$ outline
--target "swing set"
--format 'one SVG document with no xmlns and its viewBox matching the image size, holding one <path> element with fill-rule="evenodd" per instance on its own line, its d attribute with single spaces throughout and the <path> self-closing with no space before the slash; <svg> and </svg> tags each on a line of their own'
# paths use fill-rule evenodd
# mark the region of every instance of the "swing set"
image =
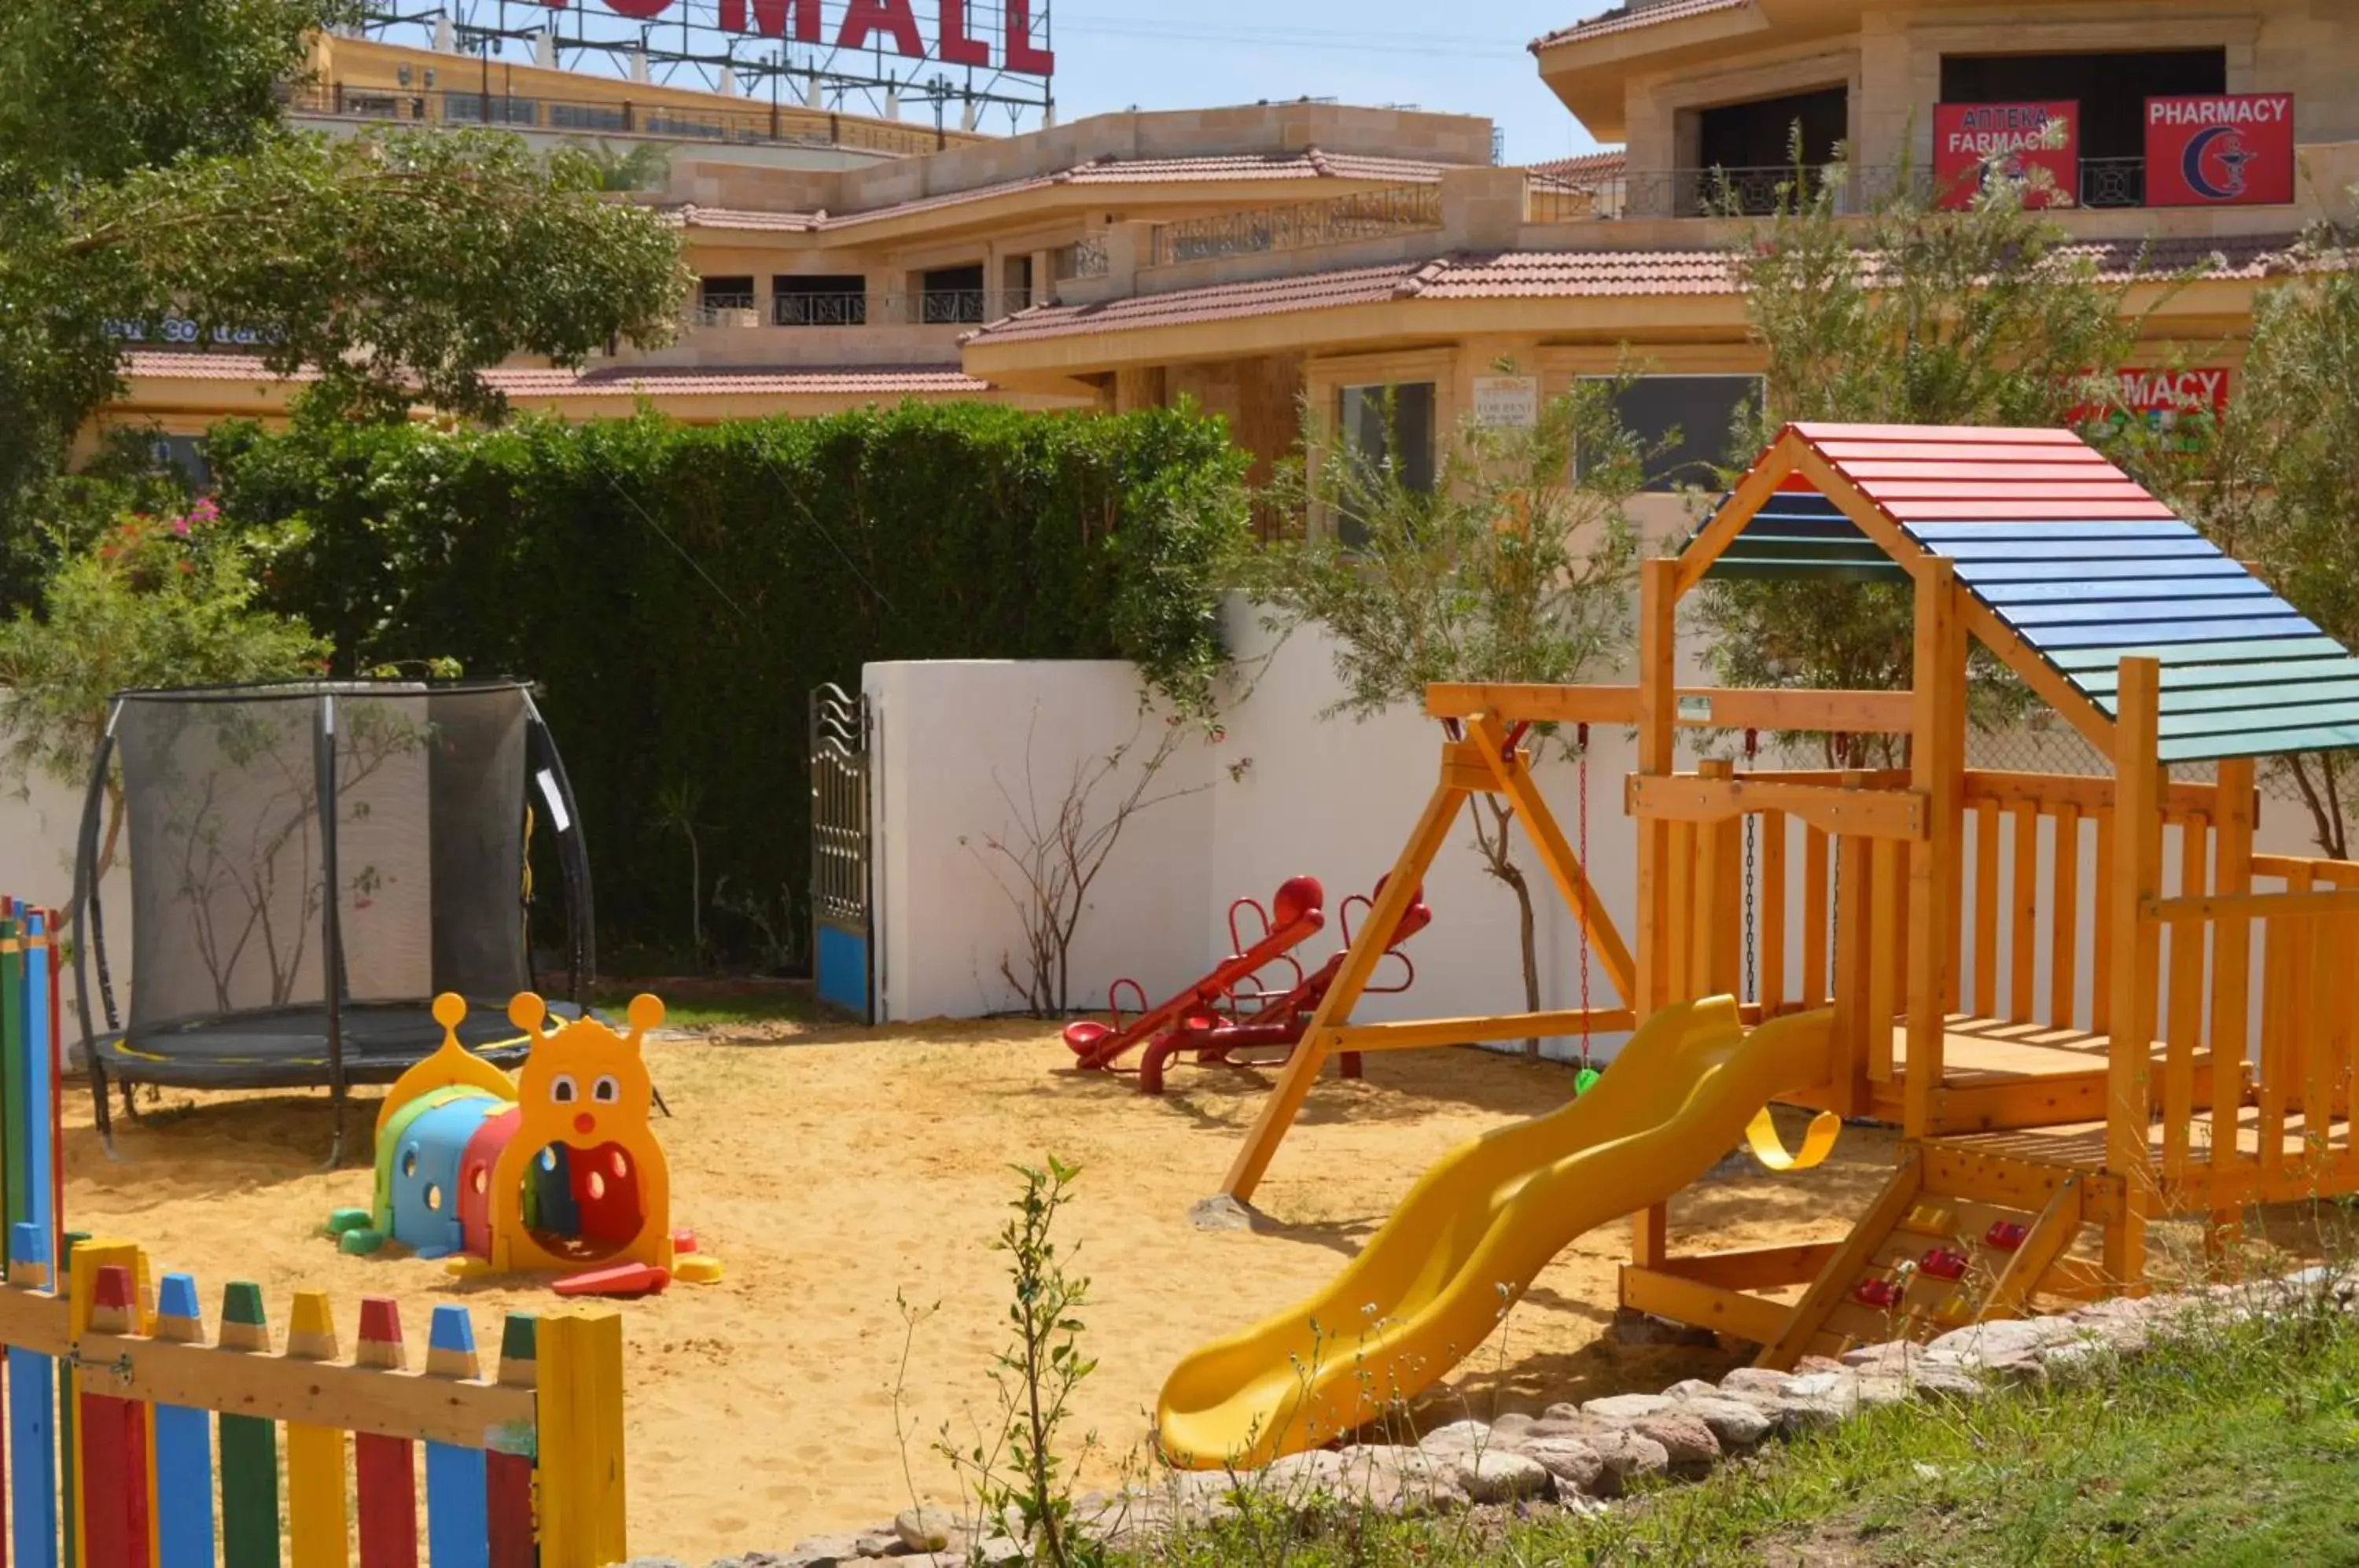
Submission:
<svg viewBox="0 0 2359 1568">
<path fill-rule="evenodd" d="M 1579 1038 L 1636 1030 L 1667 1009 L 1727 997 L 1738 1023 L 1797 1060 L 1788 1020 L 1815 1020 L 1823 1059 L 1768 1097 L 1821 1113 L 1799 1154 L 1787 1154 L 1762 1116 L 1747 1136 L 1775 1169 L 1822 1158 L 1841 1118 L 1875 1117 L 1902 1131 L 1896 1168 L 1844 1239 L 1679 1257 L 1669 1246 L 1672 1190 L 1634 1184 L 1618 1210 L 1635 1222 L 1620 1304 L 1759 1344 L 1764 1365 L 2144 1287 L 2150 1219 L 2196 1214 L 2220 1237 L 2245 1205 L 2359 1192 L 2359 863 L 2256 852 L 2256 757 L 2359 746 L 2359 660 L 2070 431 L 1799 424 L 1781 432 L 1676 558 L 1643 563 L 1637 679 L 1631 686 L 1433 685 L 1426 707 L 1444 730 L 1438 779 L 1385 884 L 1229 1169 L 1223 1192 L 1249 1201 L 1331 1056 L 1545 1037 Z M 1371 1023 L 1353 1017 L 1391 931 L 1469 799 L 1484 793 L 1508 802 L 1581 933 L 1578 1008 Z M 1681 688 L 1676 679 L 1676 609 L 1704 582 L 1817 579 L 1902 586 L 1914 600 L 1912 686 L 1894 691 Z M 2110 777 L 1973 768 L 1966 758 L 1969 644 L 1984 646 L 2110 764 Z M 1632 727 L 1639 754 L 1624 792 L 1638 854 L 1628 941 L 1588 874 L 1588 728 Z M 1901 768 L 1761 768 L 1761 732 L 1894 736 Z M 1572 726 L 1580 758 L 1575 836 L 1569 838 L 1535 779 L 1526 738 L 1538 724 Z M 1681 730 L 1742 735 L 1741 757 L 1676 765 Z M 1592 959 L 1615 995 L 1603 1006 L 1590 995 Z"/>
</svg>

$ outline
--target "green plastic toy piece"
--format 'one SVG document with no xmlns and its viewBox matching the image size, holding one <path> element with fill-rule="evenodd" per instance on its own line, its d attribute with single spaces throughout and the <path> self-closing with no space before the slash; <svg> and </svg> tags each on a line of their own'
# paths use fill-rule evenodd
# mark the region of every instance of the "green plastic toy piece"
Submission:
<svg viewBox="0 0 2359 1568">
<path fill-rule="evenodd" d="M 387 1239 L 385 1234 L 373 1228 L 364 1227 L 342 1230 L 338 1236 L 339 1250 L 345 1255 L 363 1256 L 372 1254 L 381 1248 Z"/>
<path fill-rule="evenodd" d="M 329 1217 L 326 1229 L 330 1235 L 340 1236 L 369 1226 L 373 1218 L 369 1210 L 356 1206 L 335 1209 Z"/>
</svg>

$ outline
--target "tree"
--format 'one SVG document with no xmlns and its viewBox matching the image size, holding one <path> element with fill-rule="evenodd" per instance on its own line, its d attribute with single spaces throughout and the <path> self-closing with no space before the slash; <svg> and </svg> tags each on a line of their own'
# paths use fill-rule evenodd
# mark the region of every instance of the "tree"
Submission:
<svg viewBox="0 0 2359 1568">
<path fill-rule="evenodd" d="M 38 615 L 27 609 L 0 628 L 0 683 L 13 693 L 0 707 L 0 743 L 7 768 L 20 779 L 36 772 L 77 788 L 85 781 L 103 733 L 114 692 L 128 689 L 261 681 L 300 676 L 324 670 L 327 648 L 300 620 L 259 610 L 247 548 L 234 530 L 220 524 L 210 501 L 201 501 L 183 516 L 126 517 L 98 540 L 69 552 L 46 585 Z M 122 827 L 124 804 L 119 780 L 109 779 L 109 809 L 94 874 L 102 877 L 113 862 Z"/>
<path fill-rule="evenodd" d="M 2295 277 L 2258 296 L 2240 388 L 2217 430 L 2201 429 L 2194 452 L 2158 451 L 2149 454 L 2140 472 L 2231 556 L 2253 561 L 2265 580 L 2325 633 L 2348 646 L 2359 644 L 2359 234 L 2321 223 L 2299 246 Z M 2354 793 L 2359 772 L 2349 757 L 2330 752 L 2277 758 L 2272 765 L 2292 780 L 2313 816 L 2315 843 L 2332 858 L 2348 858 Z"/>
<path fill-rule="evenodd" d="M 1751 339 L 1766 353 L 1763 403 L 1733 431 L 1733 462 L 1745 463 L 1788 421 L 1803 420 L 2060 427 L 2075 409 L 2106 405 L 2117 397 L 2114 375 L 2138 342 L 2142 319 L 2126 279 L 2110 281 L 2058 222 L 2026 202 L 2034 185 L 1991 169 L 1968 208 L 1938 210 L 1913 179 L 1901 178 L 1860 217 L 1845 217 L 1848 171 L 1839 164 L 1813 180 L 1799 170 L 1770 216 L 1745 226 L 1731 255 L 1745 294 Z M 1810 580 L 1707 583 L 1696 598 L 1695 618 L 1711 637 L 1714 674 L 1729 685 L 1851 689 L 1903 689 L 1911 681 L 1913 608 L 1904 587 Z M 2021 710 L 2028 695 L 1979 647 L 1970 671 L 1969 703 L 1979 723 L 1995 723 Z M 1874 736 L 1822 736 L 1830 766 L 1868 766 Z"/>
<path fill-rule="evenodd" d="M 1404 450 L 1396 429 L 1378 454 L 1331 437 L 1279 480 L 1281 505 L 1350 524 L 1269 551 L 1251 580 L 1278 631 L 1317 623 L 1334 637 L 1334 668 L 1345 693 L 1323 716 L 1368 717 L 1404 705 L 1421 710 L 1429 682 L 1578 682 L 1625 649 L 1631 631 L 1629 589 L 1639 537 L 1626 506 L 1642 483 L 1646 454 L 1614 418 L 1614 381 L 1587 382 L 1545 408 L 1531 429 L 1466 427 L 1451 442 L 1430 490 L 1416 488 L 1391 455 Z M 1539 1010 L 1539 971 L 1532 888 L 1516 853 L 1513 805 L 1496 795 L 1480 795 L 1468 806 L 1484 870 L 1516 898 L 1527 1010 Z M 1575 738 L 1544 732 L 1538 745 L 1570 755 Z"/>
<path fill-rule="evenodd" d="M 0 545 L 19 543 L 79 430 L 119 390 L 118 353 L 166 310 L 195 323 L 201 335 L 230 332 L 275 373 L 318 376 L 312 396 L 340 414 L 397 418 L 418 402 L 495 419 L 502 402 L 480 372 L 521 351 L 571 365 L 617 336 L 653 342 L 669 331 L 685 280 L 675 235 L 651 212 L 601 197 L 596 160 L 577 149 L 541 158 L 504 133 L 400 130 L 339 138 L 295 133 L 280 118 L 277 90 L 300 75 L 308 34 L 346 18 L 347 0 L 15 0 L 0 9 Z M 0 593 L 30 598 L 22 570 Z"/>
</svg>

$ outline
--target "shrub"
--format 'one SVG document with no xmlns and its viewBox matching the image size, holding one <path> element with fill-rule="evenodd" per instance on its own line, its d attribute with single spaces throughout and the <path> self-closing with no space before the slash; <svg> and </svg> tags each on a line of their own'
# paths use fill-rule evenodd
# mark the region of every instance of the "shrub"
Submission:
<svg viewBox="0 0 2359 1568">
<path fill-rule="evenodd" d="M 251 426 L 221 427 L 210 449 L 225 511 L 257 544 L 271 607 L 301 615 L 331 641 L 340 671 L 448 654 L 472 673 L 537 679 L 585 817 L 604 946 L 678 953 L 687 949 L 680 843 L 663 830 L 658 798 L 682 779 L 699 784 L 706 863 L 740 888 L 802 891 L 809 882 L 809 788 L 804 702 L 820 681 L 855 689 L 864 662 L 956 658 L 1129 658 L 1182 710 L 1206 711 L 1221 664 L 1218 592 L 1246 534 L 1242 460 L 1216 421 L 1165 409 L 1110 418 L 1039 417 L 986 405 L 906 406 L 828 416 L 686 426 L 654 416 L 582 424 L 531 419 L 490 430 L 316 425 L 269 435 Z M 750 923 L 723 910 L 712 939 L 740 952 L 758 944 Z"/>
</svg>

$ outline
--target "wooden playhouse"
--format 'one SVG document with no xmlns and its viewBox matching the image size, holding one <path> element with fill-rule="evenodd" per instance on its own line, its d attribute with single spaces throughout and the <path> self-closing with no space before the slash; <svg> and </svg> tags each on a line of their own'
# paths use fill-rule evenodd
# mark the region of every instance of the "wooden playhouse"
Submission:
<svg viewBox="0 0 2359 1568">
<path fill-rule="evenodd" d="M 2069 431 L 1802 424 L 1785 430 L 1677 558 L 1645 563 L 1636 686 L 1435 686 L 1427 705 L 1447 733 L 1437 786 L 1355 946 L 1228 1172 L 1226 1192 L 1249 1198 L 1330 1054 L 1625 1029 L 1675 998 L 1734 994 L 1748 1022 L 1822 1007 L 1835 1017 L 1830 1081 L 1796 1102 L 1902 1128 L 1898 1166 L 1844 1240 L 1695 1256 L 1669 1252 L 1663 1203 L 1636 1214 L 1622 1304 L 1760 1343 L 1765 1365 L 2143 1286 L 2151 1219 L 2190 1214 L 2225 1228 L 2245 1205 L 2359 1192 L 2352 1095 L 2359 1060 L 2359 863 L 2256 854 L 2257 757 L 2359 746 L 2359 660 Z M 1619 1000 L 1610 1007 L 1359 1025 L 1350 1019 L 1395 920 L 1473 792 L 1509 797 Z M 1913 586 L 1914 685 L 1905 692 L 1680 689 L 1676 681 L 1676 615 L 1682 598 L 1708 580 L 1820 577 Z M 1637 930 L 1625 942 L 1538 787 L 1519 740 L 1538 723 L 1635 727 L 1640 757 L 1625 799 L 1637 835 Z M 2111 776 L 1997 771 L 1967 766 L 1966 671 L 1970 642 L 1984 645 L 2111 764 Z M 1724 761 L 1675 766 L 1681 728 L 1905 736 L 1898 769 L 1739 771 Z"/>
</svg>

